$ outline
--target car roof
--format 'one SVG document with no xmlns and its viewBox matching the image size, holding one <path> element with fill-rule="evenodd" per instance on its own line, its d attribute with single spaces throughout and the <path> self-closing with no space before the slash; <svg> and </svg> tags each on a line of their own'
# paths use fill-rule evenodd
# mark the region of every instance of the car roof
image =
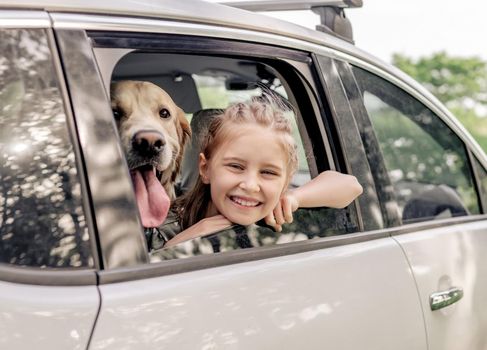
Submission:
<svg viewBox="0 0 487 350">
<path fill-rule="evenodd" d="M 0 9 L 20 9 L 43 10 L 50 12 L 86 13 L 106 15 L 135 16 L 150 18 L 191 21 L 198 23 L 211 24 L 283 35 L 286 36 L 320 44 L 326 43 L 332 47 L 340 47 L 348 51 L 355 51 L 354 46 L 336 37 L 275 18 L 232 7 L 226 5 L 197 0 L 69 0 L 0 0 Z"/>
</svg>

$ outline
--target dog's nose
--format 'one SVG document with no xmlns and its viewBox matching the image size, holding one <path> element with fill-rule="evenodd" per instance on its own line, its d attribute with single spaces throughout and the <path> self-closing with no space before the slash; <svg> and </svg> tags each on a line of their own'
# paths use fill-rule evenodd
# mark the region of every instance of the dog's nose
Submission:
<svg viewBox="0 0 487 350">
<path fill-rule="evenodd" d="M 138 131 L 133 137 L 132 142 L 132 146 L 135 151 L 142 155 L 150 155 L 148 156 L 156 155 L 161 152 L 164 147 L 166 142 L 163 135 L 161 133 L 154 131 Z"/>
</svg>

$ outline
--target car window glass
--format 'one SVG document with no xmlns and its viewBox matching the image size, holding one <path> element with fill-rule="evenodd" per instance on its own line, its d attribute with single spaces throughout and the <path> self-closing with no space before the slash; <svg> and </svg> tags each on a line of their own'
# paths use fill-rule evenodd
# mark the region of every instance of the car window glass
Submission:
<svg viewBox="0 0 487 350">
<path fill-rule="evenodd" d="M 0 31 L 0 44 L 2 55 L 0 59 L 0 262 L 18 265 L 46 267 L 89 267 L 93 266 L 85 218 L 81 202 L 80 185 L 75 164 L 75 159 L 66 124 L 66 118 L 45 31 L 39 30 L 23 30 L 5 29 Z"/>
<path fill-rule="evenodd" d="M 364 104 L 370 118 L 384 158 L 385 163 L 394 191 L 403 223 L 479 213 L 479 206 L 464 144 L 443 121 L 422 104 L 398 88 L 382 79 L 363 70 L 355 67 L 354 72 L 358 84 L 362 91 Z"/>
<path fill-rule="evenodd" d="M 347 209 L 317 208 L 309 208 L 307 209 L 298 209 L 294 214 L 293 223 L 284 225 L 282 231 L 278 233 L 268 226 L 262 221 L 254 225 L 246 226 L 235 225 L 230 228 L 205 237 L 193 239 L 168 248 L 153 249 L 150 253 L 151 263 L 166 260 L 188 258 L 201 255 L 232 251 L 238 249 L 252 248 L 276 245 L 302 241 L 323 237 L 327 237 L 356 232 L 359 229 L 352 218 L 353 214 Z"/>
</svg>

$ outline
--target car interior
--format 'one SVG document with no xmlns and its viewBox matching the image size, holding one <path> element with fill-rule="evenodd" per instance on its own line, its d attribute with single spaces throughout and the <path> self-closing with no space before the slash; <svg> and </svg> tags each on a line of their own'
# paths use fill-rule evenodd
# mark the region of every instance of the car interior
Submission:
<svg viewBox="0 0 487 350">
<path fill-rule="evenodd" d="M 94 51 L 108 96 L 110 91 L 110 83 L 125 80 L 138 80 L 152 82 L 166 91 L 178 106 L 184 110 L 192 129 L 192 140 L 186 148 L 182 163 L 181 175 L 176 184 L 176 194 L 181 195 L 191 186 L 197 175 L 198 137 L 211 118 L 232 103 L 238 102 L 265 95 L 279 100 L 280 104 L 292 111 L 295 118 L 291 118 L 294 136 L 298 147 L 299 168 L 290 183 L 290 187 L 300 186 L 317 174 L 317 162 L 315 156 L 307 157 L 317 151 L 311 142 L 295 97 L 292 90 L 282 75 L 282 69 L 277 70 L 266 60 L 224 55 L 177 53 L 169 53 L 157 51 L 96 47 Z M 294 222 L 286 227 L 283 232 L 289 234 L 277 237 L 273 231 L 268 228 L 261 226 L 252 229 L 253 245 L 257 246 L 288 242 L 339 233 L 345 233 L 342 222 L 347 221 L 345 211 L 327 208 L 297 210 Z M 211 248 L 205 247 L 204 242 L 198 242 L 198 249 L 192 248 L 184 252 L 171 248 L 165 249 L 167 257 L 160 253 L 158 259 L 171 259 L 214 252 Z M 238 249 L 235 242 L 246 238 L 242 239 L 238 237 L 228 244 L 222 243 L 221 248 L 230 250 Z M 327 230 L 316 231 L 320 224 Z M 320 167 L 326 166 L 326 157 Z M 356 230 L 349 225 L 346 230 Z M 343 215 L 343 219 L 337 219 L 337 215 Z"/>
<path fill-rule="evenodd" d="M 195 142 L 199 135 L 212 117 L 233 102 L 244 101 L 256 96 L 266 94 L 278 99 L 285 105 L 292 109 L 288 96 L 291 92 L 284 85 L 278 74 L 272 67 L 260 62 L 237 58 L 196 55 L 167 53 L 160 53 L 124 50 L 123 55 L 113 67 L 102 73 L 106 80 L 112 82 L 124 80 L 136 80 L 152 82 L 166 91 L 178 106 L 183 109 L 191 123 L 193 134 L 193 141 L 187 148 L 184 155 L 181 176 L 176 193 L 181 194 L 190 187 L 192 182 L 196 175 L 196 162 L 199 147 Z M 295 187 L 305 183 L 310 179 L 310 172 L 301 136 L 295 120 L 294 121 L 294 131 L 300 150 L 300 160 L 299 169 L 292 181 L 291 186 Z"/>
</svg>

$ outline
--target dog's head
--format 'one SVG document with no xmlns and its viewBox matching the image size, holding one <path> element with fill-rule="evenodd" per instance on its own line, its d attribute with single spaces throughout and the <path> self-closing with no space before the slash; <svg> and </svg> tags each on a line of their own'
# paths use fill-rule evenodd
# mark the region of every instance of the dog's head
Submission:
<svg viewBox="0 0 487 350">
<path fill-rule="evenodd" d="M 121 81 L 111 84 L 111 104 L 126 157 L 134 182 L 139 207 L 141 211 L 141 198 L 148 195 L 137 193 L 143 180 L 149 197 L 152 189 L 148 185 L 153 183 L 156 176 L 170 199 L 174 199 L 174 184 L 180 168 L 184 147 L 191 134 L 190 126 L 181 108 L 177 106 L 166 92 L 151 82 L 133 81 Z M 149 198 L 146 205 L 153 211 L 155 198 Z"/>
</svg>

